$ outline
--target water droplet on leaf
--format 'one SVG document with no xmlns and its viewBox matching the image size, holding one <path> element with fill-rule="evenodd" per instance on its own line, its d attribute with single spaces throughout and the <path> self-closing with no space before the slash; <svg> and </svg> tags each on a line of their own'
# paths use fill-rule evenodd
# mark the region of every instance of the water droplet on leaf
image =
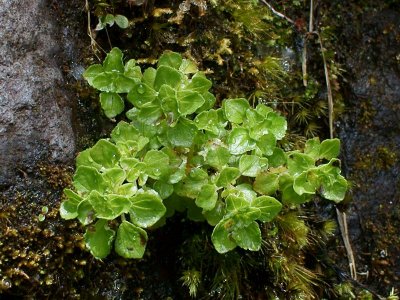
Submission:
<svg viewBox="0 0 400 300">
<path fill-rule="evenodd" d="M 145 87 L 141 84 L 140 84 L 137 89 L 137 92 L 140 94 L 144 94 L 145 92 Z"/>
</svg>

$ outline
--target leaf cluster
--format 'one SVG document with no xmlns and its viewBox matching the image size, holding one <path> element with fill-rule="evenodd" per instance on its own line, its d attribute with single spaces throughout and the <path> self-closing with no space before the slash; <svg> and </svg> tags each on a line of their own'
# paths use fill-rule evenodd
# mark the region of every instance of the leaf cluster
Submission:
<svg viewBox="0 0 400 300">
<path fill-rule="evenodd" d="M 121 121 L 112 131 L 110 139 L 102 139 L 92 147 L 80 153 L 77 159 L 77 167 L 73 182 L 75 190 L 64 190 L 68 199 L 61 204 L 61 216 L 66 219 L 78 218 L 87 228 L 85 236 L 87 246 L 95 257 L 102 258 L 109 254 L 113 243 L 116 252 L 123 257 L 138 258 L 143 256 L 147 239 L 145 228 L 160 225 L 176 211 L 186 212 L 189 219 L 196 221 L 205 221 L 214 227 L 211 238 L 214 247 L 221 254 L 239 247 L 256 252 L 261 247 L 262 237 L 259 224 L 272 221 L 280 212 L 283 204 L 296 205 L 310 201 L 318 191 L 324 198 L 337 202 L 343 200 L 347 187 L 347 182 L 340 174 L 338 156 L 340 145 L 338 138 L 321 142 L 317 139 L 308 140 L 304 151 L 284 152 L 276 143 L 285 136 L 287 125 L 286 119 L 262 103 L 253 109 L 247 100 L 242 98 L 224 100 L 220 108 L 213 108 L 216 98 L 209 91 L 212 84 L 192 61 L 182 58 L 180 54 L 168 51 L 159 58 L 157 68 L 148 68 L 143 72 L 133 59 L 124 64 L 122 52 L 116 47 L 107 56 L 102 65 L 92 65 L 85 71 L 84 76 L 90 85 L 101 91 L 100 101 L 107 117 L 113 118 L 125 109 L 125 99 L 134 106 L 126 114 L 131 123 Z M 110 228 L 111 223 L 117 230 Z"/>
<path fill-rule="evenodd" d="M 105 15 L 99 16 L 99 22 L 96 27 L 95 30 L 99 31 L 100 30 L 104 29 L 107 25 L 111 27 L 115 24 L 122 29 L 124 29 L 128 28 L 129 24 L 129 22 L 128 18 L 123 15 L 117 14 L 116 15 L 112 14 L 107 14 Z"/>
</svg>

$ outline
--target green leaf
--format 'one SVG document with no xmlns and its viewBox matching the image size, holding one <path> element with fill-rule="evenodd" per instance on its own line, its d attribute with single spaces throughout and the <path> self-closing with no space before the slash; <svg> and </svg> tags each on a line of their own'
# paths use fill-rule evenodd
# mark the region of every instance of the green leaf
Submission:
<svg viewBox="0 0 400 300">
<path fill-rule="evenodd" d="M 137 129 L 133 126 L 124 121 L 120 121 L 117 125 L 113 130 L 111 133 L 111 137 L 114 142 L 136 141 L 139 135 L 139 133 Z"/>
<path fill-rule="evenodd" d="M 260 210 L 258 208 L 252 207 L 251 207 L 248 202 L 247 205 L 242 207 L 239 211 L 234 211 L 234 213 L 230 213 L 229 215 L 234 222 L 232 225 L 232 230 L 236 230 L 238 228 L 245 227 L 251 224 L 251 223 L 259 218 L 261 214 Z"/>
<path fill-rule="evenodd" d="M 275 193 L 278 190 L 279 186 L 279 178 L 278 174 L 271 173 L 267 173 L 263 172 L 258 174 L 253 184 L 253 189 L 260 194 L 265 195 L 271 195 Z"/>
<path fill-rule="evenodd" d="M 89 148 L 79 153 L 79 154 L 76 159 L 76 167 L 83 166 L 92 167 L 98 170 L 99 170 L 103 167 L 102 166 L 94 161 L 90 155 L 90 152 L 91 148 Z"/>
<path fill-rule="evenodd" d="M 176 170 L 175 168 L 176 171 L 171 174 L 168 180 L 169 183 L 171 184 L 175 184 L 179 182 L 185 177 L 186 173 L 186 160 L 184 160 L 179 166 Z"/>
<path fill-rule="evenodd" d="M 81 201 L 78 206 L 77 209 L 78 216 L 77 217 L 81 224 L 86 225 L 87 225 L 93 222 L 95 218 L 94 214 L 95 214 L 94 210 L 89 201 L 85 199 L 86 200 Z"/>
<path fill-rule="evenodd" d="M 261 103 L 257 105 L 256 110 L 262 117 L 263 115 L 263 118 L 266 118 L 270 112 L 273 112 L 273 109 L 272 108 L 267 106 L 264 104 Z"/>
<path fill-rule="evenodd" d="M 246 111 L 251 108 L 247 100 L 243 98 L 239 98 L 237 99 L 228 99 L 224 100 L 223 105 L 223 109 L 226 117 L 229 121 L 233 123 L 240 124 L 244 121 L 246 115 Z"/>
<path fill-rule="evenodd" d="M 176 90 L 165 84 L 163 85 L 162 85 L 159 91 L 159 95 L 158 98 L 161 104 L 161 107 L 165 115 L 169 118 L 169 122 L 176 121 L 180 115 L 178 112 L 178 103 L 177 99 Z"/>
<path fill-rule="evenodd" d="M 203 169 L 199 168 L 194 168 L 190 171 L 189 176 L 182 178 L 182 181 L 178 182 L 174 188 L 175 188 L 175 192 L 180 196 L 189 198 L 194 199 L 197 197 L 203 186 L 204 185 L 208 183 L 208 174 Z"/>
<path fill-rule="evenodd" d="M 294 191 L 293 185 L 290 186 L 287 186 L 286 188 L 282 190 L 282 202 L 285 204 L 292 204 L 299 205 L 308 202 L 312 199 L 310 194 L 302 193 L 304 194 L 300 195 Z"/>
<path fill-rule="evenodd" d="M 251 224 L 246 227 L 241 227 L 233 231 L 232 236 L 232 237 L 236 242 L 238 246 L 246 250 L 256 251 L 260 250 L 262 238 L 261 237 L 261 232 L 259 226 L 256 222 L 252 222 Z"/>
<path fill-rule="evenodd" d="M 160 91 L 159 90 L 163 84 L 166 84 L 173 88 L 177 88 L 178 86 L 181 82 L 182 78 L 182 74 L 178 71 L 168 66 L 162 65 L 157 68 L 155 79 L 154 82 L 154 88 L 156 91 Z"/>
<path fill-rule="evenodd" d="M 183 59 L 181 64 L 179 67 L 179 71 L 185 74 L 190 74 L 198 72 L 198 70 L 196 64 L 191 60 L 187 59 Z"/>
<path fill-rule="evenodd" d="M 152 88 L 145 83 L 136 83 L 129 92 L 126 99 L 136 107 L 141 108 L 146 104 L 150 103 L 155 100 L 157 96 L 157 92 Z"/>
<path fill-rule="evenodd" d="M 64 189 L 64 194 L 67 196 L 68 200 L 62 202 L 61 206 L 60 207 L 60 216 L 64 219 L 68 220 L 76 218 L 78 216 L 78 212 L 77 209 L 79 204 L 82 200 L 82 198 L 77 194 L 71 190 L 69 189 Z"/>
<path fill-rule="evenodd" d="M 124 102 L 122 98 L 117 93 L 113 93 L 104 92 L 100 93 L 100 101 L 102 109 L 103 109 L 106 116 L 111 119 L 118 115 L 119 114 L 124 110 Z"/>
<path fill-rule="evenodd" d="M 131 59 L 125 64 L 124 69 L 124 74 L 125 76 L 133 79 L 139 83 L 140 82 L 142 78 L 142 74 L 140 66 L 136 65 L 136 60 L 132 59 Z"/>
<path fill-rule="evenodd" d="M 121 196 L 113 195 L 105 196 L 101 194 L 96 191 L 92 191 L 88 198 L 89 203 L 91 204 L 96 213 L 96 218 L 103 219 L 112 220 L 116 218 L 123 213 L 128 212 L 131 202 L 126 198 Z"/>
<path fill-rule="evenodd" d="M 101 19 L 103 18 L 99 17 L 99 21 L 95 28 L 96 31 L 99 31 L 105 28 L 105 24 L 103 23 Z"/>
<path fill-rule="evenodd" d="M 138 113 L 137 118 L 140 121 L 148 125 L 150 125 L 154 126 L 154 123 L 159 120 L 162 115 L 162 111 L 158 103 L 151 102 L 153 103 L 148 103 L 141 108 Z"/>
<path fill-rule="evenodd" d="M 168 140 L 171 144 L 172 146 L 177 147 L 185 147 L 189 148 L 192 144 L 196 133 L 197 133 L 197 129 L 193 122 L 185 118 L 181 118 L 178 122 L 174 127 L 169 127 L 167 130 L 167 134 Z"/>
<path fill-rule="evenodd" d="M 259 157 L 255 155 L 242 155 L 239 161 L 239 169 L 243 176 L 256 177 L 256 176 L 261 169 L 262 168 Z"/>
<path fill-rule="evenodd" d="M 172 195 L 174 189 L 173 185 L 162 181 L 158 181 L 154 183 L 153 187 L 156 192 L 160 195 L 161 199 L 165 199 Z"/>
<path fill-rule="evenodd" d="M 104 139 L 101 139 L 92 147 L 90 151 L 90 155 L 95 162 L 101 165 L 106 168 L 110 168 L 115 166 L 121 157 L 117 147 L 115 145 Z"/>
<path fill-rule="evenodd" d="M 137 190 L 137 186 L 136 183 L 126 183 L 116 188 L 116 194 L 130 198 L 131 197 L 136 194 Z"/>
<path fill-rule="evenodd" d="M 272 197 L 268 196 L 263 196 L 256 198 L 252 203 L 252 207 L 256 207 L 257 208 L 261 211 L 261 216 L 257 219 L 263 222 L 269 222 L 273 220 L 278 214 L 281 210 L 282 208 L 282 204 L 276 199 Z"/>
<path fill-rule="evenodd" d="M 269 120 L 271 125 L 269 128 L 269 131 L 274 134 L 277 140 L 280 140 L 285 136 L 287 128 L 287 122 L 285 118 L 273 112 L 269 112 L 267 116 L 267 120 Z"/>
<path fill-rule="evenodd" d="M 248 208 L 249 207 L 249 203 L 244 197 L 240 197 L 233 195 L 228 195 L 225 201 L 226 203 L 226 208 L 227 212 L 234 213 L 236 213 L 244 208 Z"/>
<path fill-rule="evenodd" d="M 203 214 L 207 221 L 211 226 L 215 226 L 216 225 L 221 221 L 224 216 L 226 212 L 225 208 L 225 204 L 220 200 L 217 200 L 217 201 L 213 209 L 208 211 L 203 211 Z"/>
<path fill-rule="evenodd" d="M 247 201 L 247 202 L 251 203 L 257 195 L 250 184 L 244 183 L 236 186 L 235 185 L 235 190 L 240 192 L 240 195 L 244 197 Z"/>
<path fill-rule="evenodd" d="M 82 192 L 89 192 L 93 190 L 96 190 L 102 193 L 105 189 L 106 185 L 101 175 L 95 168 L 83 166 L 77 167 L 77 169 L 73 179 L 73 184 L 77 191 Z"/>
<path fill-rule="evenodd" d="M 60 215 L 63 219 L 68 220 L 76 218 L 78 215 L 78 210 L 77 212 L 78 204 L 80 203 L 77 203 L 71 200 L 66 200 L 61 203 L 60 210 Z"/>
<path fill-rule="evenodd" d="M 95 226 L 87 228 L 86 232 L 84 236 L 85 241 L 87 247 L 95 258 L 100 259 L 104 258 L 110 253 L 113 240 L 114 240 L 115 231 L 111 230 L 107 225 L 107 220 L 98 220 L 95 225 Z"/>
<path fill-rule="evenodd" d="M 155 150 L 151 150 L 146 153 L 146 154 L 143 161 L 145 163 L 146 167 L 146 172 L 148 176 L 154 179 L 158 179 L 167 173 L 169 169 L 169 159 L 168 155 L 167 155 L 161 151 Z"/>
<path fill-rule="evenodd" d="M 154 87 L 154 83 L 157 71 L 154 68 L 150 67 L 146 69 L 143 74 L 143 83 L 144 83 L 153 88 Z"/>
<path fill-rule="evenodd" d="M 107 54 L 107 55 L 103 63 L 104 71 L 107 72 L 117 71 L 118 72 L 124 72 L 123 56 L 122 52 L 119 48 L 115 47 Z"/>
<path fill-rule="evenodd" d="M 111 186 L 115 188 L 119 187 L 125 181 L 126 177 L 126 175 L 123 169 L 119 168 L 112 168 L 105 170 L 102 174 L 103 179 L 110 184 L 108 185 Z"/>
<path fill-rule="evenodd" d="M 109 26 L 113 26 L 115 19 L 114 15 L 110 14 L 106 14 L 108 15 L 104 16 L 104 18 L 102 18 L 102 22 L 105 24 L 108 24 Z"/>
<path fill-rule="evenodd" d="M 335 139 L 331 139 L 325 140 L 321 143 L 320 148 L 319 158 L 324 158 L 328 160 L 332 160 L 330 159 L 335 158 L 339 155 L 340 149 L 340 140 L 336 138 Z"/>
<path fill-rule="evenodd" d="M 120 164 L 123 169 L 126 173 L 126 180 L 129 182 L 135 182 L 138 178 L 141 173 L 144 172 L 145 168 L 145 164 L 137 159 L 135 158 L 122 158 L 120 162 Z"/>
<path fill-rule="evenodd" d="M 273 151 L 272 155 L 268 156 L 268 160 L 270 168 L 271 167 L 278 167 L 283 165 L 286 164 L 287 160 L 286 154 L 285 153 L 281 148 L 275 147 Z"/>
<path fill-rule="evenodd" d="M 198 113 L 209 110 L 214 107 L 216 100 L 215 96 L 212 93 L 208 92 L 204 92 L 206 93 L 202 93 L 201 95 L 205 101 L 203 105 L 195 111 Z M 222 113 L 222 108 L 221 111 Z"/>
<path fill-rule="evenodd" d="M 63 192 L 64 192 L 65 196 L 74 203 L 78 204 L 83 200 L 82 197 L 70 189 L 66 188 Z"/>
<path fill-rule="evenodd" d="M 230 185 L 233 182 L 240 176 L 240 172 L 238 168 L 230 167 L 225 167 L 220 173 L 216 182 L 217 186 L 221 186 L 226 187 Z"/>
<path fill-rule="evenodd" d="M 306 154 L 311 157 L 316 161 L 320 158 L 320 142 L 318 137 L 315 137 L 315 138 L 307 140 L 305 144 L 304 154 Z"/>
<path fill-rule="evenodd" d="M 305 194 L 303 193 L 310 194 L 314 194 L 316 190 L 320 187 L 321 183 L 321 179 L 319 173 L 316 169 L 312 169 L 304 172 L 294 178 L 293 188 L 296 193 L 300 195 Z"/>
<path fill-rule="evenodd" d="M 246 116 L 244 121 L 243 126 L 250 129 L 254 128 L 257 124 L 262 123 L 265 119 L 265 117 L 260 114 L 254 109 L 247 109 L 246 112 Z"/>
<path fill-rule="evenodd" d="M 271 132 L 270 128 L 271 130 L 272 125 L 270 120 L 266 119 L 261 122 L 254 125 L 250 127 L 248 127 L 249 129 L 249 136 L 253 139 L 258 141 L 263 136 L 268 134 L 272 134 L 275 138 L 275 135 Z"/>
<path fill-rule="evenodd" d="M 346 179 L 343 176 L 339 175 L 335 178 L 334 182 L 327 181 L 329 182 L 323 181 L 322 185 L 321 194 L 325 199 L 331 200 L 337 203 L 338 203 L 344 199 L 348 186 Z"/>
<path fill-rule="evenodd" d="M 231 156 L 231 155 L 227 149 L 223 147 L 216 147 L 216 148 L 208 150 L 206 157 L 206 163 L 211 166 L 218 170 L 220 170 L 227 165 Z"/>
<path fill-rule="evenodd" d="M 127 18 L 125 16 L 117 14 L 116 16 L 115 14 L 115 22 L 121 29 L 125 29 L 129 26 L 129 22 Z"/>
<path fill-rule="evenodd" d="M 319 175 L 320 181 L 322 185 L 321 192 L 322 196 L 329 200 L 336 201 L 334 202 L 339 202 L 343 200 L 348 186 L 345 178 L 340 175 L 341 169 L 335 165 L 339 165 L 340 161 L 336 158 L 332 158 L 328 164 L 321 165 L 316 169 L 319 171 Z"/>
<path fill-rule="evenodd" d="M 188 84 L 185 88 L 185 90 L 188 90 L 202 94 L 207 92 L 211 87 L 212 86 L 212 82 L 206 78 L 206 76 L 201 72 L 197 72 L 191 79 Z"/>
<path fill-rule="evenodd" d="M 93 85 L 93 81 L 95 77 L 103 73 L 104 73 L 104 69 L 102 65 L 98 64 L 95 64 L 90 66 L 84 71 L 83 76 L 92 87 Z"/>
<path fill-rule="evenodd" d="M 92 86 L 97 89 L 104 92 L 124 93 L 128 93 L 136 83 L 136 80 L 125 76 L 122 74 L 115 71 L 111 72 L 105 72 L 100 74 L 93 78 L 92 82 Z"/>
<path fill-rule="evenodd" d="M 262 135 L 257 141 L 257 146 L 260 150 L 262 154 L 266 156 L 270 156 L 274 154 L 274 152 L 276 144 L 276 140 L 275 136 L 271 133 L 267 133 L 269 134 Z"/>
<path fill-rule="evenodd" d="M 134 223 L 141 227 L 147 228 L 153 225 L 165 214 L 166 210 L 165 206 L 163 204 L 161 199 L 156 192 L 145 191 L 147 192 L 137 193 L 131 200 L 132 204 L 130 212 L 132 220 Z"/>
<path fill-rule="evenodd" d="M 248 151 L 254 150 L 256 145 L 254 140 L 252 140 L 249 136 L 248 130 L 247 130 L 243 128 L 234 128 L 230 133 L 227 140 L 228 146 L 230 153 L 235 155 L 242 154 Z"/>
<path fill-rule="evenodd" d="M 194 122 L 199 130 L 206 130 L 216 135 L 219 135 L 224 130 L 225 124 L 219 122 L 219 118 L 218 113 L 217 111 L 212 109 L 208 111 L 204 111 L 196 116 Z"/>
<path fill-rule="evenodd" d="M 178 92 L 177 98 L 178 104 L 178 109 L 182 116 L 188 115 L 193 113 L 204 104 L 205 100 L 204 99 L 199 93 L 190 91 L 180 91 L 182 92 Z"/>
<path fill-rule="evenodd" d="M 123 221 L 120 225 L 117 231 L 117 236 L 115 242 L 115 249 L 116 253 L 125 258 L 136 258 L 138 259 L 143 257 L 145 250 L 148 238 L 146 231 L 142 229 L 127 221 Z"/>
<path fill-rule="evenodd" d="M 223 219 L 215 226 L 211 237 L 212 242 L 214 246 L 217 251 L 218 252 L 222 254 L 232 250 L 237 246 L 236 242 L 231 235 L 231 232 L 229 231 L 230 225 L 233 221 L 230 219 Z"/>
<path fill-rule="evenodd" d="M 305 171 L 309 170 L 311 168 L 315 167 L 315 163 L 313 158 L 306 154 L 300 153 L 292 153 L 288 158 L 287 162 L 288 168 L 289 173 L 294 176 L 298 175 Z"/>
<path fill-rule="evenodd" d="M 165 51 L 161 56 L 158 61 L 158 67 L 163 66 L 167 66 L 172 68 L 178 70 L 182 64 L 183 61 L 181 55 L 178 53 L 170 51 Z"/>
<path fill-rule="evenodd" d="M 202 187 L 198 196 L 197 197 L 195 202 L 198 207 L 200 207 L 206 211 L 212 210 L 215 206 L 218 198 L 217 187 L 211 184 L 207 184 Z"/>
</svg>

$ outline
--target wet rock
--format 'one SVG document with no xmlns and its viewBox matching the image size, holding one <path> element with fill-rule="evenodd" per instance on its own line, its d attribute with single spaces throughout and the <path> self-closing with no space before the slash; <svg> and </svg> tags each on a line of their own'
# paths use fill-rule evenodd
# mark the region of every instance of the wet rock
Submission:
<svg viewBox="0 0 400 300">
<path fill-rule="evenodd" d="M 29 173 L 37 161 L 43 159 L 54 161 L 66 162 L 72 159 L 75 148 L 74 135 L 71 123 L 71 96 L 63 87 L 65 81 L 61 69 L 64 53 L 63 45 L 60 41 L 62 34 L 61 26 L 57 22 L 56 16 L 48 5 L 48 1 L 22 1 L 0 0 L 0 17 L 2 24 L 0 31 L 0 103 L 0 185 L 12 183 L 14 177 L 18 174 Z"/>
<path fill-rule="evenodd" d="M 360 20 L 353 19 L 343 35 L 348 44 L 345 53 L 347 68 L 352 73 L 348 76 L 350 87 L 348 110 L 341 123 L 339 134 L 342 140 L 344 168 L 347 176 L 353 183 L 351 204 L 349 214 L 349 232 L 355 254 L 358 271 L 364 274 L 359 276 L 359 280 L 366 283 L 385 294 L 392 286 L 400 288 L 400 183 L 399 179 L 400 167 L 400 105 L 399 101 L 400 97 L 400 14 L 394 10 L 383 10 L 363 15 Z"/>
</svg>

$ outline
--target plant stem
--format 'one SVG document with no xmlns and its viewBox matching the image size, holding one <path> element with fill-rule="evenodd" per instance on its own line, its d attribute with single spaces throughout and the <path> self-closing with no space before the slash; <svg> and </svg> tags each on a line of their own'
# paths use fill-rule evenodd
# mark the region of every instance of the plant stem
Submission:
<svg viewBox="0 0 400 300">
<path fill-rule="evenodd" d="M 294 24 L 296 23 L 291 19 L 285 15 L 277 11 L 265 0 L 261 0 L 261 2 L 265 4 L 265 5 L 269 7 L 269 8 L 273 13 L 279 17 L 280 17 L 288 21 L 289 23 Z"/>
</svg>

